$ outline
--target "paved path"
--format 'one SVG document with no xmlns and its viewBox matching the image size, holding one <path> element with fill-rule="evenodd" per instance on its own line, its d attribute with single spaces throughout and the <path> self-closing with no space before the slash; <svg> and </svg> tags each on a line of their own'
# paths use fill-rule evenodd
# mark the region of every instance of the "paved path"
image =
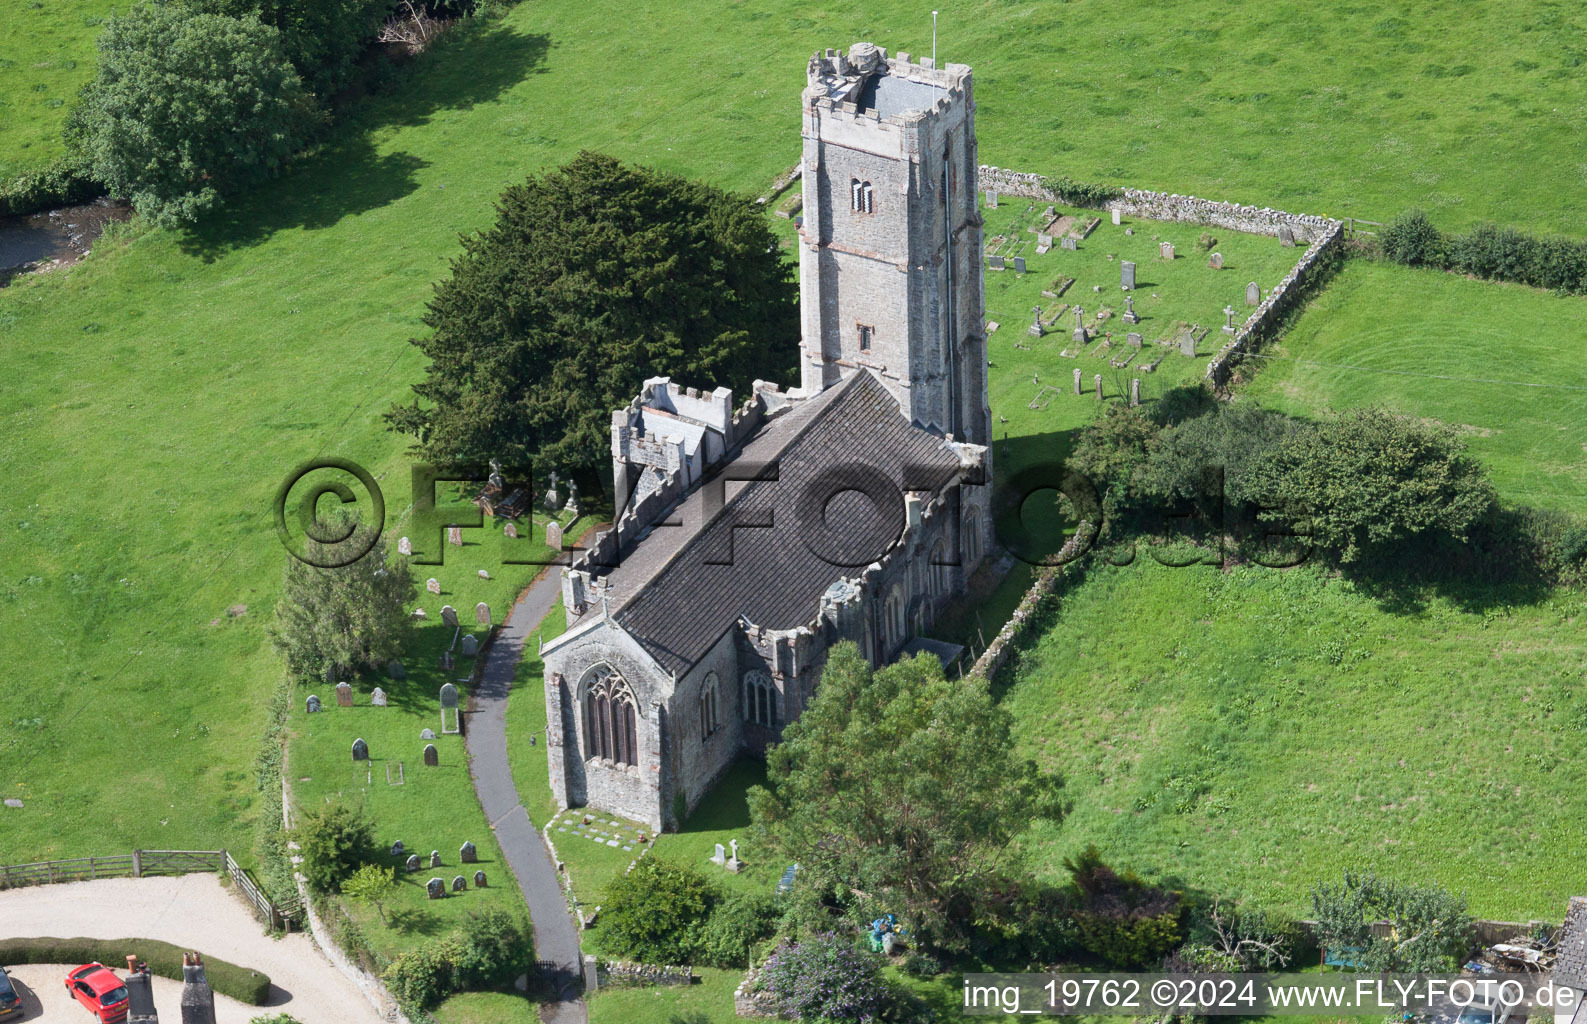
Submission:
<svg viewBox="0 0 1587 1024">
<path fill-rule="evenodd" d="M 554 603 L 560 591 L 560 574 L 547 571 L 521 596 L 490 645 L 468 718 L 465 738 L 476 793 L 529 908 L 533 926 L 537 958 L 563 965 L 575 979 L 582 975 L 582 959 L 577 928 L 568 909 L 561 880 L 542 837 L 521 802 L 512 779 L 507 751 L 505 715 L 510 688 L 526 641 Z M 563 992 L 563 1001 L 544 1008 L 548 1024 L 584 1024 L 588 1018 L 577 984 Z M 543 695 L 527 690 L 519 699 L 542 700 Z"/>
<path fill-rule="evenodd" d="M 284 1012 L 307 1024 L 385 1024 L 353 982 L 328 962 L 305 933 L 293 933 L 277 939 L 265 935 L 249 907 L 210 873 L 184 876 L 108 879 L 0 890 L 0 933 L 7 937 L 82 937 L 108 939 L 131 937 L 159 940 L 266 973 L 272 981 L 269 1004 L 272 1014 Z M 15 970 L 45 1012 L 56 1008 L 65 971 L 39 965 Z M 223 1024 L 263 1015 L 266 1011 L 217 995 L 217 1019 Z M 162 1016 L 179 1020 L 180 984 L 161 985 L 156 978 L 155 999 Z M 77 1009 L 70 1015 L 44 1012 L 44 1020 L 89 1020 L 89 1014 Z M 124 970 L 124 960 L 106 965 Z M 164 993 L 177 991 L 174 1000 Z"/>
</svg>

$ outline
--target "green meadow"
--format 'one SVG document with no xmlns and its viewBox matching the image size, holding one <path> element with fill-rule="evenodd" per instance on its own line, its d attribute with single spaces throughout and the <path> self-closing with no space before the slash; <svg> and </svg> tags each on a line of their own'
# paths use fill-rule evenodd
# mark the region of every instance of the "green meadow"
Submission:
<svg viewBox="0 0 1587 1024">
<path fill-rule="evenodd" d="M 42 167 L 65 152 L 61 132 L 66 116 L 82 85 L 93 78 L 97 55 L 95 40 L 108 16 L 125 8 L 126 0 L 9 0 L 0 19 L 0 182 Z"/>
</svg>

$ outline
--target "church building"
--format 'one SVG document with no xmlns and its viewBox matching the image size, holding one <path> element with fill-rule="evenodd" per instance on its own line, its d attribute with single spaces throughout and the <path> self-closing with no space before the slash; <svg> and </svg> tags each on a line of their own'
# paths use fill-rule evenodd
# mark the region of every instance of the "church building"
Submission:
<svg viewBox="0 0 1587 1024">
<path fill-rule="evenodd" d="M 562 571 L 568 630 L 543 646 L 551 786 L 561 807 L 588 806 L 673 829 L 742 753 L 760 754 L 810 701 L 831 646 L 851 639 L 874 665 L 944 645 L 921 638 L 992 548 L 990 423 L 971 70 L 861 44 L 812 57 L 802 98 L 801 379 L 797 389 L 760 381 L 741 405 L 725 387 L 706 392 L 654 377 L 627 407 L 612 414 L 612 456 L 619 503 L 617 521 Z"/>
</svg>

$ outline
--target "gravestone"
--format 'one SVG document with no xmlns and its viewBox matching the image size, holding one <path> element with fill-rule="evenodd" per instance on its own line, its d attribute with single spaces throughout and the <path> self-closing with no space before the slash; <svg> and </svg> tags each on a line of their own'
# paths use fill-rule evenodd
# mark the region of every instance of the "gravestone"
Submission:
<svg viewBox="0 0 1587 1024">
<path fill-rule="evenodd" d="M 415 873 L 420 870 L 421 864 L 420 859 L 416 853 L 407 857 L 405 863 L 405 867 L 408 873 Z"/>
<path fill-rule="evenodd" d="M 518 533 L 515 524 L 509 522 L 505 524 L 503 531 L 504 536 L 510 539 L 517 539 Z"/>
<path fill-rule="evenodd" d="M 412 617 L 417 620 L 427 620 L 427 612 L 421 607 L 415 609 L 412 614 Z"/>
<path fill-rule="evenodd" d="M 1073 371 L 1073 378 L 1074 394 L 1078 396 L 1083 393 L 1083 375 L 1081 369 L 1075 368 Z"/>
<path fill-rule="evenodd" d="M 489 626 L 492 620 L 491 611 L 488 603 L 480 602 L 475 607 L 476 623 Z"/>
<path fill-rule="evenodd" d="M 434 730 L 426 728 L 421 731 L 420 738 L 423 740 L 433 740 L 435 736 Z"/>
<path fill-rule="evenodd" d="M 438 667 L 444 671 L 451 671 L 454 667 L 454 657 L 451 651 L 442 651 L 438 663 Z"/>
<path fill-rule="evenodd" d="M 1027 270 L 1024 258 L 1016 255 L 1013 259 L 1013 267 L 1016 273 L 1025 273 Z"/>
<path fill-rule="evenodd" d="M 553 521 L 546 525 L 546 544 L 554 551 L 562 551 L 563 541 L 563 529 L 560 523 Z"/>
<path fill-rule="evenodd" d="M 390 678 L 394 680 L 405 680 L 406 676 L 405 668 L 400 660 L 392 659 L 387 666 L 387 671 Z"/>
<path fill-rule="evenodd" d="M 1287 225 L 1282 225 L 1279 229 L 1278 236 L 1281 245 L 1285 247 L 1293 247 L 1296 243 L 1295 235 L 1291 227 Z"/>
<path fill-rule="evenodd" d="M 478 642 L 473 634 L 463 636 L 461 643 L 461 652 L 464 657 L 475 657 L 478 652 Z"/>
<path fill-rule="evenodd" d="M 1042 233 L 1038 233 L 1038 241 L 1037 250 L 1038 254 L 1044 254 L 1050 250 L 1053 244 L 1053 239 L 1050 234 Z"/>
<path fill-rule="evenodd" d="M 394 842 L 389 853 L 393 857 L 401 857 L 405 851 L 405 844 L 400 840 Z"/>
<path fill-rule="evenodd" d="M 371 698 L 371 705 L 377 707 L 387 707 L 387 696 L 384 690 L 380 687 L 376 687 L 373 692 Z"/>
<path fill-rule="evenodd" d="M 545 503 L 547 508 L 554 512 L 558 509 L 561 500 L 558 493 L 557 488 L 558 479 L 557 475 L 554 471 L 549 474 L 550 484 L 545 496 Z"/>
<path fill-rule="evenodd" d="M 1140 318 L 1133 308 L 1133 295 L 1126 296 L 1125 309 L 1122 318 L 1125 322 L 1132 323 L 1138 323 Z"/>
<path fill-rule="evenodd" d="M 986 207 L 994 209 L 998 208 L 998 194 L 994 191 L 988 190 L 986 193 Z"/>
<path fill-rule="evenodd" d="M 1075 325 L 1072 337 L 1077 344 L 1084 345 L 1088 340 L 1088 334 L 1084 326 L 1083 321 L 1084 309 L 1079 306 L 1074 306 L 1075 318 Z"/>
<path fill-rule="evenodd" d="M 1060 247 L 1066 250 L 1077 251 L 1078 247 L 1077 240 L 1066 236 L 1060 239 Z"/>
<path fill-rule="evenodd" d="M 351 707 L 354 705 L 353 694 L 350 684 L 345 682 L 338 683 L 335 689 L 338 705 L 342 707 Z"/>
<path fill-rule="evenodd" d="M 1253 281 L 1248 284 L 1246 291 L 1246 301 L 1248 305 L 1254 306 L 1259 304 L 1261 300 L 1261 290 L 1257 283 Z"/>
<path fill-rule="evenodd" d="M 363 761 L 368 760 L 369 754 L 367 743 L 361 738 L 356 738 L 353 742 L 351 749 L 352 761 Z"/>
<path fill-rule="evenodd" d="M 429 578 L 426 582 L 426 588 L 429 593 L 436 595 L 441 594 L 441 588 L 438 579 L 434 578 Z"/>
<path fill-rule="evenodd" d="M 1129 261 L 1121 261 L 1121 287 L 1127 290 L 1135 288 L 1135 277 L 1136 263 Z"/>
<path fill-rule="evenodd" d="M 453 526 L 447 527 L 447 540 L 450 545 L 459 547 L 463 546 L 461 527 Z"/>
<path fill-rule="evenodd" d="M 438 850 L 432 850 L 430 857 L 430 866 L 432 869 L 442 866 L 441 856 Z"/>
<path fill-rule="evenodd" d="M 1028 328 L 1026 333 L 1030 336 L 1039 338 L 1044 335 L 1044 328 L 1040 319 L 1041 307 L 1036 305 L 1033 309 L 1033 319 L 1032 323 Z"/>
<path fill-rule="evenodd" d="M 1223 333 L 1231 336 L 1237 333 L 1237 329 L 1234 325 L 1233 318 L 1235 311 L 1232 306 L 1226 306 L 1223 311 L 1226 316 L 1226 324 L 1222 329 Z"/>
<path fill-rule="evenodd" d="M 993 255 L 988 258 L 988 269 L 999 270 L 1004 270 L 1004 258 L 1001 256 Z"/>
<path fill-rule="evenodd" d="M 738 841 L 735 839 L 730 839 L 730 855 L 725 865 L 727 870 L 734 873 L 738 873 L 742 867 L 742 862 L 739 858 L 738 853 Z"/>
<path fill-rule="evenodd" d="M 442 724 L 442 734 L 455 734 L 460 732 L 460 723 L 458 707 L 458 694 L 455 685 L 448 681 L 440 689 L 440 700 Z"/>
<path fill-rule="evenodd" d="M 1223 258 L 1219 252 L 1214 252 L 1210 255 L 1208 264 L 1210 269 L 1219 270 L 1223 269 Z"/>
<path fill-rule="evenodd" d="M 1195 354 L 1195 344 L 1194 331 L 1192 330 L 1182 334 L 1180 340 L 1180 348 L 1182 355 L 1193 357 Z"/>
<path fill-rule="evenodd" d="M 1140 378 L 1132 378 L 1130 390 L 1130 398 L 1129 403 L 1131 407 L 1138 407 L 1140 403 Z"/>
<path fill-rule="evenodd" d="M 429 743 L 424 747 L 423 754 L 423 762 L 425 766 L 435 767 L 438 766 L 438 751 L 436 747 L 433 743 Z"/>
<path fill-rule="evenodd" d="M 1050 205 L 1044 209 L 1042 216 L 1043 223 L 1049 223 L 1055 218 L 1055 210 L 1054 206 Z"/>
<path fill-rule="evenodd" d="M 726 851 L 724 845 L 719 842 L 715 844 L 715 851 L 709 860 L 720 867 L 725 864 L 726 856 Z"/>
<path fill-rule="evenodd" d="M 569 481 L 569 496 L 567 501 L 562 510 L 576 519 L 580 512 L 580 506 L 578 500 L 576 481 Z"/>
<path fill-rule="evenodd" d="M 427 894 L 429 899 L 442 899 L 446 894 L 444 879 L 438 877 L 432 877 L 426 884 Z"/>
<path fill-rule="evenodd" d="M 465 864 L 470 863 L 477 863 L 478 859 L 477 854 L 477 850 L 474 844 L 466 841 L 460 848 L 460 862 Z"/>
<path fill-rule="evenodd" d="M 474 883 L 477 888 L 483 888 L 487 887 L 486 873 L 482 870 L 477 870 L 474 874 Z"/>
<path fill-rule="evenodd" d="M 1131 236 L 1132 238 L 1135 232 L 1133 228 L 1126 228 L 1124 232 L 1126 236 Z"/>
<path fill-rule="evenodd" d="M 1127 342 L 1133 347 L 1137 349 L 1141 348 L 1143 344 L 1143 338 L 1141 334 L 1137 332 L 1129 332 L 1127 335 Z"/>
<path fill-rule="evenodd" d="M 1111 209 L 1111 220 L 1113 225 L 1117 226 L 1121 224 L 1121 212 L 1118 208 Z"/>
<path fill-rule="evenodd" d="M 1103 399 L 1103 390 L 1102 375 L 1098 373 L 1094 375 L 1094 381 L 1095 393 L 1098 400 Z"/>
<path fill-rule="evenodd" d="M 311 714 L 321 711 L 321 702 L 319 696 L 310 694 L 306 700 L 306 712 Z"/>
<path fill-rule="evenodd" d="M 407 556 L 411 556 L 412 552 L 412 547 L 410 539 L 405 536 L 398 539 L 398 550 L 400 554 Z"/>
<path fill-rule="evenodd" d="M 1160 244 L 1160 258 L 1164 260 L 1171 261 L 1175 260 L 1175 250 L 1172 243 L 1164 242 Z"/>
<path fill-rule="evenodd" d="M 454 627 L 458 626 L 458 619 L 456 611 L 451 605 L 444 605 L 441 613 L 444 624 L 450 627 Z"/>
<path fill-rule="evenodd" d="M 460 875 L 454 877 L 451 888 L 453 892 L 461 892 L 466 890 L 466 882 L 464 876 Z"/>
</svg>

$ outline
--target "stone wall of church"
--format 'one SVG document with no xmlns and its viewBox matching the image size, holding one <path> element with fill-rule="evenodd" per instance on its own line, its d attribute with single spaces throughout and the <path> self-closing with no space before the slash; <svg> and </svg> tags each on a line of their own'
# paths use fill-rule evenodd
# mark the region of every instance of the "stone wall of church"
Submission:
<svg viewBox="0 0 1587 1024">
<path fill-rule="evenodd" d="M 664 796 L 669 814 L 678 791 L 683 793 L 687 813 L 692 811 L 717 780 L 735 761 L 743 744 L 744 724 L 741 702 L 741 675 L 736 641 L 737 625 L 727 630 L 713 647 L 679 682 L 670 716 L 671 788 Z M 714 674 L 718 688 L 718 726 L 710 735 L 702 735 L 699 711 L 701 695 L 708 679 Z"/>
</svg>

